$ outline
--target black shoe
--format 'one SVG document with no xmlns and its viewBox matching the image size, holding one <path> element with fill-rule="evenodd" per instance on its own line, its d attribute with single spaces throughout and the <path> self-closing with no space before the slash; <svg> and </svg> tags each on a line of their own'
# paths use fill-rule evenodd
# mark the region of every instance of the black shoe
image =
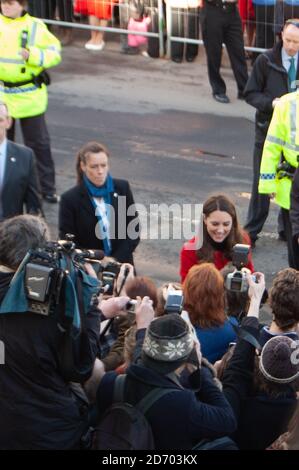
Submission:
<svg viewBox="0 0 299 470">
<path fill-rule="evenodd" d="M 188 56 L 190 57 L 186 57 L 186 61 L 190 63 L 194 61 L 196 57 L 197 56 L 193 57 L 194 56 Z"/>
<path fill-rule="evenodd" d="M 57 194 L 53 193 L 46 193 L 48 194 L 43 194 L 43 199 L 47 202 L 53 204 L 55 204 L 59 202 L 59 196 Z"/>
<path fill-rule="evenodd" d="M 221 103 L 230 103 L 230 101 L 227 95 L 223 93 L 213 93 L 213 96 L 215 100 Z"/>
<path fill-rule="evenodd" d="M 278 233 L 278 240 L 286 242 L 287 241 L 286 236 L 284 231 L 282 231 Z"/>
<path fill-rule="evenodd" d="M 241 100 L 245 100 L 245 98 L 243 92 L 239 91 L 237 97 L 237 99 Z"/>
<path fill-rule="evenodd" d="M 178 57 L 172 57 L 172 61 L 176 63 L 181 63 L 182 62 L 182 58 Z"/>
</svg>

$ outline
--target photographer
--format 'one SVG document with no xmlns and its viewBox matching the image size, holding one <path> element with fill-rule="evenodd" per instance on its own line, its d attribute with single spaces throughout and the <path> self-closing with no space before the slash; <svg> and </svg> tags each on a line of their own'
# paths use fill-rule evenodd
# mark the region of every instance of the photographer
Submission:
<svg viewBox="0 0 299 470">
<path fill-rule="evenodd" d="M 73 396 L 69 382 L 74 381 L 84 383 L 90 377 L 99 347 L 99 338 L 100 322 L 104 314 L 105 318 L 110 318 L 127 302 L 127 298 L 113 300 L 103 305 L 102 312 L 97 308 L 97 302 L 89 303 L 88 310 L 80 327 L 75 334 L 71 334 L 67 326 L 74 320 L 66 317 L 65 311 L 69 309 L 67 292 L 64 292 L 62 305 L 58 305 L 54 312 L 43 314 L 20 308 L 20 301 L 24 298 L 29 306 L 26 278 L 22 278 L 23 284 L 18 284 L 19 275 L 15 275 L 15 281 L 11 283 L 13 276 L 20 266 L 28 251 L 44 247 L 49 238 L 48 228 L 43 220 L 33 216 L 25 215 L 3 221 L 0 227 L 0 339 L 5 348 L 5 364 L 0 366 L 0 414 L 1 418 L 0 437 L 0 449 L 79 449 L 82 437 L 89 429 L 89 406 L 80 406 Z M 7 308 L 10 291 L 15 295 L 10 295 L 10 309 L 4 314 L 4 304 Z M 87 271 L 93 272 L 90 266 Z M 35 280 L 40 280 L 36 275 Z"/>
<path fill-rule="evenodd" d="M 202 439 L 218 437 L 233 432 L 236 424 L 232 411 L 223 394 L 216 385 L 209 369 L 202 365 L 201 358 L 200 346 L 186 321 L 177 314 L 170 314 L 154 319 L 154 311 L 152 307 L 152 301 L 148 297 L 144 297 L 141 303 L 140 299 L 136 309 L 136 322 L 137 326 L 135 356 L 136 361 L 126 370 L 125 389 L 125 400 L 133 406 L 137 403 L 151 391 L 157 389 L 169 389 L 167 394 L 160 397 L 145 414 L 151 427 L 155 443 L 155 449 L 160 450 L 173 449 L 171 450 L 190 449 Z M 115 381 L 117 376 L 116 372 L 108 372 L 103 378 L 98 388 L 97 397 L 98 415 L 100 419 L 112 403 Z M 186 387 L 181 383 L 181 374 L 187 368 L 189 380 L 185 379 Z"/>
<path fill-rule="evenodd" d="M 224 354 L 228 348 L 230 343 L 236 341 L 236 335 L 234 327 L 238 326 L 237 318 L 226 316 L 224 306 L 224 282 L 220 273 L 212 263 L 204 263 L 198 266 L 193 266 L 189 271 L 183 286 L 184 300 L 184 309 L 188 312 L 191 322 L 195 329 L 196 334 L 201 344 L 203 356 L 212 363 L 220 359 Z"/>
<path fill-rule="evenodd" d="M 299 364 L 292 360 L 292 354 L 296 352 L 296 344 L 292 339 L 285 336 L 276 336 L 267 341 L 263 348 L 259 348 L 259 309 L 265 286 L 265 280 L 263 273 L 255 273 L 256 282 L 251 275 L 246 275 L 249 286 L 248 294 L 250 298 L 250 304 L 247 316 L 243 320 L 238 336 L 239 336 L 234 352 L 227 366 L 222 380 L 224 393 L 234 411 L 238 424 L 237 430 L 232 437 L 241 450 L 246 449 L 262 450 L 266 448 L 281 434 L 287 430 L 288 423 L 296 408 L 296 391 L 299 375 Z M 257 358 L 256 354 L 257 348 L 262 350 Z"/>
</svg>

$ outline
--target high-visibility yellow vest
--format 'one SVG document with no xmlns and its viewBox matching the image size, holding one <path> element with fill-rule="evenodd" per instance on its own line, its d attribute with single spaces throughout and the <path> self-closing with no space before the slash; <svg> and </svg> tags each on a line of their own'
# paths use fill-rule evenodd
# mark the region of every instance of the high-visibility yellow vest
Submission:
<svg viewBox="0 0 299 470">
<path fill-rule="evenodd" d="M 264 194 L 276 193 L 275 202 L 283 208 L 290 209 L 290 196 L 292 181 L 290 178 L 286 177 L 279 179 L 276 173 L 277 167 L 281 160 L 282 152 L 285 160 L 296 169 L 298 165 L 297 157 L 299 154 L 299 92 L 297 91 L 283 96 L 275 107 L 264 145 L 260 170 L 259 193 Z"/>
<path fill-rule="evenodd" d="M 45 84 L 40 87 L 32 83 L 21 86 L 12 87 L 8 87 L 1 85 L 1 81 L 11 83 L 24 82 L 31 79 L 34 76 L 38 76 L 43 70 L 56 65 L 61 61 L 61 48 L 59 40 L 52 34 L 48 30 L 45 24 L 40 20 L 30 16 L 27 12 L 24 16 L 14 19 L 8 18 L 0 14 L 0 99 L 7 103 L 12 118 L 20 118 L 36 116 L 45 112 L 48 103 L 47 88 Z M 23 33 L 27 39 L 27 43 L 26 47 L 30 53 L 28 61 L 25 61 L 20 54 Z"/>
</svg>

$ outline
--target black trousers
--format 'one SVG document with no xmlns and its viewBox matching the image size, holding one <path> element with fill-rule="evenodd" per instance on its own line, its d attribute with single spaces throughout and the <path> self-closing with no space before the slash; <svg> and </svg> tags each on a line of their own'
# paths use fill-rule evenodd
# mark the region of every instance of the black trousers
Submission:
<svg viewBox="0 0 299 470">
<path fill-rule="evenodd" d="M 288 258 L 289 266 L 294 269 L 299 270 L 299 246 L 294 236 L 293 238 L 292 231 L 291 223 L 290 219 L 289 210 L 283 209 L 281 209 L 287 242 L 288 252 Z"/>
<path fill-rule="evenodd" d="M 206 2 L 206 6 L 202 10 L 201 16 L 203 40 L 205 47 L 207 58 L 209 80 L 214 94 L 219 94 L 226 93 L 226 86 L 224 81 L 220 74 L 220 70 L 222 53 L 222 42 L 226 45 L 227 50 L 236 82 L 237 82 L 238 91 L 242 93 L 245 87 L 248 77 L 241 20 L 238 10 L 235 4 L 225 4 L 222 6 L 216 6 Z"/>
<path fill-rule="evenodd" d="M 253 180 L 252 184 L 251 197 L 248 209 L 247 220 L 246 225 L 244 226 L 253 241 L 257 239 L 259 234 L 262 230 L 268 216 L 270 207 L 270 197 L 266 194 L 259 194 L 258 189 L 260 174 L 260 170 L 263 148 L 263 143 L 259 142 L 255 142 L 253 158 Z M 283 232 L 284 228 L 281 210 L 278 217 L 278 232 Z"/>
<path fill-rule="evenodd" d="M 56 192 L 55 183 L 55 169 L 50 146 L 50 139 L 45 119 L 45 114 L 40 114 L 42 115 L 20 119 L 21 128 L 25 145 L 31 148 L 34 152 L 36 157 L 36 161 L 42 194 L 53 194 Z M 9 130 L 7 134 L 8 139 L 13 141 L 15 136 L 15 121 Z"/>
<path fill-rule="evenodd" d="M 274 19 L 275 5 L 254 5 L 256 26 L 256 38 L 255 43 L 257 47 L 269 49 L 273 47 L 274 43 L 275 36 L 274 25 Z"/>
<path fill-rule="evenodd" d="M 199 38 L 199 12 L 198 8 L 171 8 L 171 22 L 172 30 L 171 32 L 172 36 L 180 37 L 184 38 L 197 39 Z M 172 41 L 171 44 L 171 58 L 172 60 L 176 59 L 181 61 L 183 59 L 184 51 L 184 43 Z M 198 45 L 192 44 L 186 44 L 186 59 L 191 61 L 197 56 L 198 52 Z"/>
<path fill-rule="evenodd" d="M 73 16 L 73 4 L 72 0 L 30 0 L 28 6 L 29 4 L 29 13 L 37 17 L 47 19 L 53 19 L 55 12 L 57 6 L 58 12 L 61 21 L 72 22 Z"/>
</svg>

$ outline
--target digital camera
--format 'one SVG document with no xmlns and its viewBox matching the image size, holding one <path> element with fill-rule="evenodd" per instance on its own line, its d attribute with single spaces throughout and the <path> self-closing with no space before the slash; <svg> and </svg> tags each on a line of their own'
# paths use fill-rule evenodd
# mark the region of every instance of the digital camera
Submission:
<svg viewBox="0 0 299 470">
<path fill-rule="evenodd" d="M 227 290 L 234 292 L 246 292 L 248 288 L 248 284 L 246 276 L 246 273 L 241 270 L 248 264 L 248 257 L 250 246 L 245 244 L 236 244 L 233 248 L 232 262 L 235 267 L 236 268 L 234 272 L 227 275 L 226 282 L 225 286 Z"/>
<path fill-rule="evenodd" d="M 181 313 L 183 309 L 183 301 L 184 303 L 183 292 L 180 290 L 176 290 L 172 289 L 174 290 L 169 290 L 164 308 L 164 312 L 167 314 L 178 313 L 176 314 L 181 314 Z"/>
</svg>

